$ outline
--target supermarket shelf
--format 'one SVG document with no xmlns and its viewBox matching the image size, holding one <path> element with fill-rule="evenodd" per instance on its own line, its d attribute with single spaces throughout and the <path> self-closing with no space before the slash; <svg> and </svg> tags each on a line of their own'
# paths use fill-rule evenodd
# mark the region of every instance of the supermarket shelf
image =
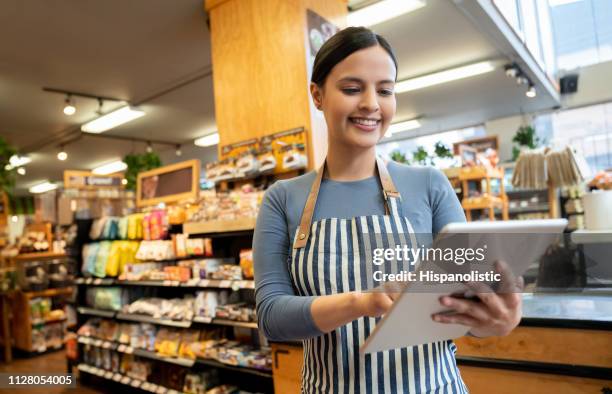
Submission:
<svg viewBox="0 0 612 394">
<path fill-rule="evenodd" d="M 239 327 L 247 328 L 256 329 L 258 328 L 257 323 L 253 322 L 243 322 L 224 319 L 213 318 L 211 325 L 212 324 L 223 325 Z"/>
<path fill-rule="evenodd" d="M 188 328 L 192 325 L 192 321 L 186 320 L 175 320 L 159 318 L 155 318 L 150 316 L 138 314 L 121 313 L 121 312 L 114 317 L 119 320 L 132 321 L 162 325 L 174 327 Z"/>
<path fill-rule="evenodd" d="M 270 371 L 247 367 L 236 366 L 223 363 L 216 360 L 208 359 L 199 359 L 196 361 L 198 365 L 199 364 L 213 367 L 226 369 L 234 371 L 246 373 L 255 375 L 263 377 L 272 378 L 272 372 Z"/>
<path fill-rule="evenodd" d="M 62 295 L 70 295 L 74 291 L 73 287 L 64 287 L 62 288 L 53 288 L 45 290 L 39 291 L 27 292 L 23 292 L 26 298 L 47 297 L 52 297 Z"/>
<path fill-rule="evenodd" d="M 242 289 L 254 289 L 255 285 L 253 280 L 227 280 L 205 279 L 192 279 L 186 282 L 172 281 L 164 280 L 166 281 L 140 280 L 136 281 L 132 280 L 121 280 L 110 278 L 103 279 L 99 278 L 95 279 L 91 278 L 78 278 L 75 282 L 76 284 L 85 285 L 92 285 L 103 286 L 110 285 L 133 286 L 171 287 L 202 288 L 227 288 L 235 290 Z"/>
<path fill-rule="evenodd" d="M 78 313 L 85 315 L 97 316 L 99 317 L 110 318 L 114 318 L 116 313 L 115 311 L 107 310 L 103 310 L 94 308 L 84 307 L 78 307 L 77 309 Z"/>
<path fill-rule="evenodd" d="M 571 233 L 571 241 L 577 244 L 600 243 L 612 243 L 612 230 L 577 230 Z"/>
<path fill-rule="evenodd" d="M 503 171 L 497 168 L 489 169 L 482 167 L 474 167 L 470 168 L 462 168 L 459 174 L 459 180 L 478 180 L 486 178 L 497 179 L 503 179 Z"/>
<path fill-rule="evenodd" d="M 200 358 L 196 360 L 181 358 L 166 357 L 159 355 L 155 352 L 137 348 L 111 341 L 108 341 L 90 337 L 78 336 L 78 342 L 80 343 L 107 349 L 111 349 L 122 353 L 133 354 L 137 356 L 150 359 L 178 365 L 192 368 L 196 363 L 202 365 L 233 370 L 265 377 L 272 377 L 271 371 L 263 370 L 255 368 L 230 365 L 213 359 L 204 359 Z"/>
<path fill-rule="evenodd" d="M 98 376 L 105 379 L 114 381 L 118 383 L 154 393 L 163 394 L 180 394 L 181 392 L 151 383 L 134 379 L 128 376 L 98 368 L 81 362 L 77 367 L 79 371 Z"/>
<path fill-rule="evenodd" d="M 66 253 L 43 252 L 35 252 L 31 253 L 25 253 L 17 255 L 14 259 L 17 261 L 30 261 L 39 259 L 42 260 L 53 259 L 58 258 L 62 258 L 66 257 Z"/>
<path fill-rule="evenodd" d="M 61 319 L 54 319 L 48 320 L 40 319 L 32 320 L 31 323 L 32 325 L 51 324 L 65 322 L 67 321 L 67 318 L 63 318 Z"/>
<path fill-rule="evenodd" d="M 183 224 L 183 232 L 186 234 L 205 234 L 220 233 L 246 231 L 253 231 L 255 227 L 256 218 L 239 218 L 241 219 L 229 220 L 217 220 L 197 222 L 187 222 Z"/>
<path fill-rule="evenodd" d="M 498 206 L 503 208 L 503 200 L 498 197 L 483 197 L 478 199 L 464 199 L 462 202 L 462 206 L 464 210 L 468 210 L 485 209 Z"/>
<path fill-rule="evenodd" d="M 522 207 L 517 207 L 509 208 L 509 214 L 521 214 L 526 213 L 549 212 L 550 210 L 549 205 L 547 204 L 537 204 L 539 205 L 534 205 Z"/>
</svg>

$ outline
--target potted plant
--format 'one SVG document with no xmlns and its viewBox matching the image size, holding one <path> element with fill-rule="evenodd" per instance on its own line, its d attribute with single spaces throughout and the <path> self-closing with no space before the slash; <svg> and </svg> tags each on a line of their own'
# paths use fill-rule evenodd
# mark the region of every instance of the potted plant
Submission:
<svg viewBox="0 0 612 394">
<path fill-rule="evenodd" d="M 15 175 L 16 169 L 10 166 L 10 158 L 17 153 L 16 149 L 7 142 L 4 138 L 0 136 L 0 195 L 2 191 L 10 194 L 15 183 Z"/>
<path fill-rule="evenodd" d="M 512 140 L 517 145 L 513 146 L 513 159 L 515 162 L 523 148 L 535 149 L 539 146 L 541 142 L 539 138 L 536 134 L 535 128 L 529 125 L 519 127 Z"/>
<path fill-rule="evenodd" d="M 161 167 L 162 163 L 158 154 L 154 152 L 147 152 L 142 154 L 129 154 L 125 156 L 123 160 L 127 166 L 125 177 L 127 181 L 126 189 L 131 190 L 135 190 L 136 188 L 137 175 L 141 172 L 147 171 L 156 168 Z"/>
<path fill-rule="evenodd" d="M 398 150 L 394 150 L 390 155 L 391 160 L 404 164 L 410 164 L 410 161 L 406 158 L 405 154 Z"/>
</svg>

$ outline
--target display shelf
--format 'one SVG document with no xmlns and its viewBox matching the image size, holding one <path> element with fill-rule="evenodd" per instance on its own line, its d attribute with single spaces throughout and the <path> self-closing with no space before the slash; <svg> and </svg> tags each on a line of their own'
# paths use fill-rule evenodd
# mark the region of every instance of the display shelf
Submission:
<svg viewBox="0 0 612 394">
<path fill-rule="evenodd" d="M 65 287 L 63 288 L 53 288 L 40 291 L 27 292 L 23 292 L 23 295 L 28 299 L 40 297 L 52 297 L 62 295 L 70 295 L 74 291 L 73 287 Z"/>
<path fill-rule="evenodd" d="M 498 197 L 488 196 L 490 197 L 479 197 L 478 199 L 472 198 L 467 198 L 462 201 L 462 206 L 464 210 L 468 210 L 485 209 L 497 207 L 497 206 L 502 207 L 504 203 L 502 199 Z"/>
<path fill-rule="evenodd" d="M 94 316 L 108 318 L 114 318 L 116 314 L 116 311 L 107 310 L 103 310 L 94 308 L 86 307 L 78 307 L 77 310 L 79 314 Z"/>
<path fill-rule="evenodd" d="M 213 318 L 211 324 L 222 325 L 232 326 L 239 327 L 247 328 L 256 329 L 258 328 L 257 323 L 253 322 L 244 322 L 236 321 L 225 319 Z"/>
<path fill-rule="evenodd" d="M 66 322 L 67 320 L 67 318 L 63 318 L 61 319 L 52 319 L 48 320 L 42 319 L 36 319 L 31 321 L 31 325 L 43 325 Z"/>
<path fill-rule="evenodd" d="M 13 258 L 17 261 L 22 261 L 43 260 L 54 259 L 58 258 L 62 258 L 66 257 L 66 253 L 44 252 L 35 252 L 31 253 L 27 253 L 19 254 Z"/>
<path fill-rule="evenodd" d="M 216 220 L 196 222 L 187 222 L 183 224 L 183 233 L 188 234 L 205 234 L 220 233 L 246 231 L 253 231 L 255 227 L 256 218 L 240 218 L 233 220 Z"/>
<path fill-rule="evenodd" d="M 579 244 L 602 243 L 612 243 L 612 230 L 577 230 L 571 233 L 571 239 L 573 243 Z"/>
<path fill-rule="evenodd" d="M 131 286 L 171 287 L 198 288 L 226 288 L 235 290 L 242 289 L 254 289 L 255 285 L 254 280 L 227 280 L 205 279 L 192 279 L 185 282 L 174 281 L 132 280 L 121 280 L 110 278 L 106 278 L 102 279 L 98 278 L 79 278 L 75 280 L 75 284 L 84 285 L 106 286 L 110 285 Z"/>
<path fill-rule="evenodd" d="M 81 362 L 77 367 L 79 371 L 87 373 L 131 387 L 159 394 L 179 394 L 182 392 L 152 383 L 131 378 L 129 376 L 95 367 Z"/>
<path fill-rule="evenodd" d="M 503 179 L 503 171 L 497 168 L 475 167 L 463 167 L 459 173 L 458 176 L 460 180 L 477 180 L 489 178 L 490 179 Z"/>
<path fill-rule="evenodd" d="M 194 360 L 185 358 L 161 356 L 155 352 L 129 346 L 129 345 L 117 343 L 118 342 L 104 340 L 92 337 L 78 336 L 78 343 L 86 344 L 97 347 L 109 349 L 123 353 L 130 354 L 141 357 L 191 368 L 196 364 L 199 364 L 214 367 L 233 370 L 240 372 L 252 374 L 267 377 L 272 377 L 271 371 L 250 367 L 240 366 L 228 364 L 212 359 L 207 359 L 199 358 Z"/>
<path fill-rule="evenodd" d="M 150 316 L 137 314 L 124 313 L 120 312 L 116 314 L 115 318 L 119 320 L 140 322 L 174 327 L 189 328 L 193 322 L 189 320 L 174 320 L 161 318 L 157 318 Z"/>
</svg>

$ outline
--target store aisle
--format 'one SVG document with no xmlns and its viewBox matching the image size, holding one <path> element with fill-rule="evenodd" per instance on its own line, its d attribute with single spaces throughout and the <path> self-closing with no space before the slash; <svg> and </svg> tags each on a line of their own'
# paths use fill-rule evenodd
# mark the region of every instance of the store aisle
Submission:
<svg viewBox="0 0 612 394">
<path fill-rule="evenodd" d="M 11 364 L 0 363 L 0 372 L 5 373 L 21 373 L 25 374 L 32 373 L 66 373 L 66 361 L 65 352 L 61 351 L 56 351 L 41 356 L 26 358 L 15 358 Z M 40 388 L 4 389 L 0 388 L 0 394 L 10 393 L 47 394 L 89 394 L 110 393 L 110 390 L 105 391 L 100 388 L 83 387 L 79 385 L 77 377 L 77 388 L 47 388 L 49 387 Z M 77 372 L 75 367 L 74 371 Z"/>
</svg>

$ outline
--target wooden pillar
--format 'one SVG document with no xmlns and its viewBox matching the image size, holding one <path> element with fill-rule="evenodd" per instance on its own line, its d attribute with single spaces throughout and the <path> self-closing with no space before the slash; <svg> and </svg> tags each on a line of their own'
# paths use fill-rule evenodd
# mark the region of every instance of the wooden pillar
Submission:
<svg viewBox="0 0 612 394">
<path fill-rule="evenodd" d="M 307 133 L 307 149 L 310 169 L 316 167 L 324 158 L 327 148 L 327 131 L 322 114 L 314 109 L 309 92 L 309 78 L 311 69 L 307 28 L 307 9 L 311 10 L 339 28 L 346 26 L 347 0 L 205 0 L 205 7 L 210 19 L 211 44 L 216 122 L 219 134 L 219 157 L 223 158 L 221 150 L 223 146 L 303 126 Z"/>
</svg>

